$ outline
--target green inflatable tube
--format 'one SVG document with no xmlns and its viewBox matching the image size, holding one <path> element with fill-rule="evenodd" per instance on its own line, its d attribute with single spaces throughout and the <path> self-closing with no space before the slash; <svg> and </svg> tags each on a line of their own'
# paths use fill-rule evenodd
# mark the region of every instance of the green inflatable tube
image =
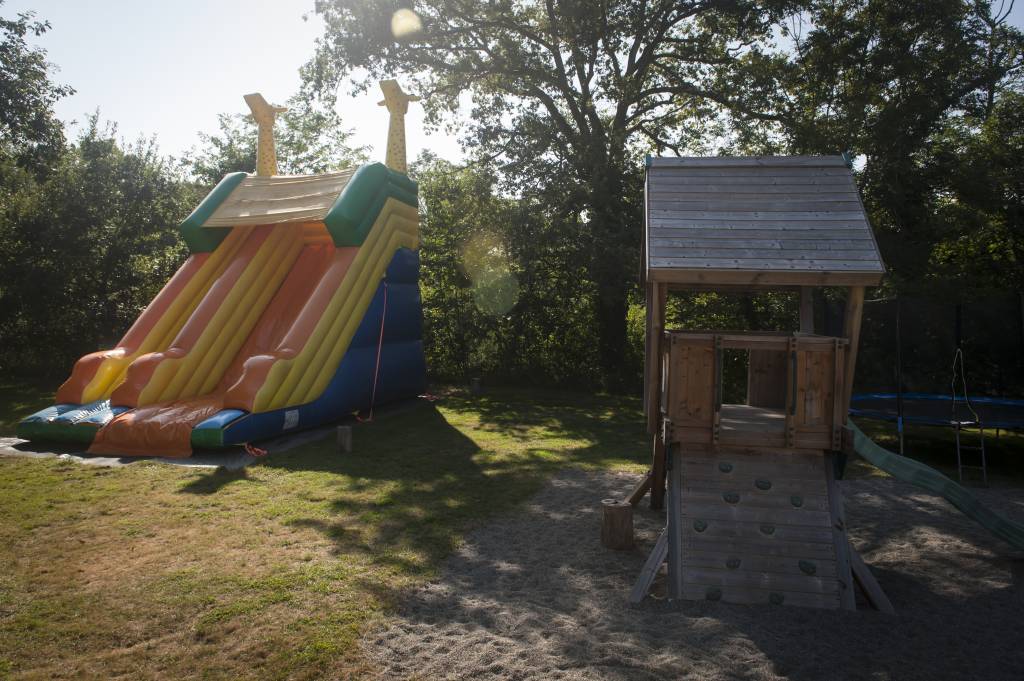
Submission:
<svg viewBox="0 0 1024 681">
<path fill-rule="evenodd" d="M 850 419 L 848 426 L 853 434 L 855 452 L 873 465 L 899 480 L 906 482 L 943 497 L 961 512 L 1016 549 L 1024 551 L 1024 525 L 1013 522 L 983 505 L 981 501 L 965 488 L 928 466 L 909 458 L 892 453 L 873 442 Z"/>
</svg>

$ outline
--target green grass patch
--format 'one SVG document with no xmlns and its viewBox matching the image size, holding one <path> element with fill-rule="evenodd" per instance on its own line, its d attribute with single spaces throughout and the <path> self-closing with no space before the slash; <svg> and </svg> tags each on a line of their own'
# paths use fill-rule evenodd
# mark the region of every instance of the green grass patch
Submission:
<svg viewBox="0 0 1024 681">
<path fill-rule="evenodd" d="M 14 437 L 17 425 L 22 419 L 44 408 L 53 404 L 53 399 L 57 385 L 42 380 L 34 381 L 7 381 L 0 381 L 0 436 Z"/>
</svg>

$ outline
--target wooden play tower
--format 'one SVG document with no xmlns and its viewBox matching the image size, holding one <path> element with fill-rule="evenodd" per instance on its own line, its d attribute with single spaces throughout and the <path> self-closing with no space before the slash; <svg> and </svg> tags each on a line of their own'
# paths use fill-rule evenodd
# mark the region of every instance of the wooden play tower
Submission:
<svg viewBox="0 0 1024 681">
<path fill-rule="evenodd" d="M 844 427 L 852 387 L 865 287 L 879 284 L 884 267 L 846 158 L 838 157 L 649 158 L 646 171 L 644 268 L 647 302 L 645 413 L 655 446 L 651 472 L 630 499 L 635 503 L 649 489 L 653 508 L 663 507 L 667 483 L 667 524 L 630 597 L 636 602 L 645 596 L 662 564 L 667 561 L 669 598 L 855 609 L 854 583 L 860 584 L 872 605 L 887 610 L 892 608 L 847 538 L 841 494 L 835 478 L 836 459 L 844 448 Z M 799 295 L 799 328 L 762 332 L 724 330 L 675 331 L 665 329 L 667 295 L 672 290 L 709 291 L 747 295 L 773 290 Z M 815 286 L 846 289 L 846 307 L 842 334 L 831 336 L 815 334 L 812 293 Z M 723 373 L 727 360 L 747 366 L 746 399 L 724 400 Z"/>
</svg>

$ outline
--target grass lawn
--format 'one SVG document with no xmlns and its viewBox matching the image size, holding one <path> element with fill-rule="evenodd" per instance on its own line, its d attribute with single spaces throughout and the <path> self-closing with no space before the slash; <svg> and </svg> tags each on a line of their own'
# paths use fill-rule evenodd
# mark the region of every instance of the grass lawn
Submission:
<svg viewBox="0 0 1024 681">
<path fill-rule="evenodd" d="M 430 578 L 470 526 L 529 497 L 550 473 L 567 465 L 645 469 L 648 452 L 638 400 L 546 392 L 495 391 L 483 396 L 452 395 L 355 427 L 355 452 L 339 456 L 330 439 L 281 454 L 237 474 L 142 462 L 119 468 L 101 468 L 53 459 L 0 458 L 0 658 L 0 672 L 21 678 L 88 677 L 318 678 L 358 675 L 361 668 L 356 642 L 362 630 L 391 608 L 403 591 Z M 4 406 L 8 422 L 35 408 L 32 394 Z"/>
</svg>

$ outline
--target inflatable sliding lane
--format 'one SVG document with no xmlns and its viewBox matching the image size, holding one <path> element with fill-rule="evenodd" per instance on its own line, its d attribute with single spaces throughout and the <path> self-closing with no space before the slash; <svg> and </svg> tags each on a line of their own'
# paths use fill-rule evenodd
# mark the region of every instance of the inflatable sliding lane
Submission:
<svg viewBox="0 0 1024 681">
<path fill-rule="evenodd" d="M 114 348 L 82 357 L 56 395 L 56 404 L 21 421 L 17 434 L 25 439 L 87 444 L 91 453 L 121 455 L 190 456 L 193 447 L 214 448 L 245 443 L 329 422 L 371 405 L 419 395 L 425 387 L 419 288 L 417 185 L 407 177 L 376 162 L 351 171 L 313 176 L 251 176 L 241 172 L 226 176 L 180 227 L 191 255 Z"/>
</svg>

